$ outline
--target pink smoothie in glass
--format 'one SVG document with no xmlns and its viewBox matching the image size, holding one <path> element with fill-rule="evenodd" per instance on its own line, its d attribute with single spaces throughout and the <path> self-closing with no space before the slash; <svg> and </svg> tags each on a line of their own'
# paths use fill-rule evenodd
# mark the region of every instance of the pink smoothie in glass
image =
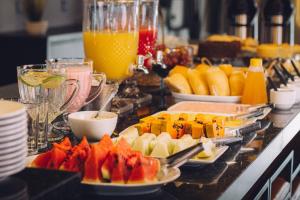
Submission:
<svg viewBox="0 0 300 200">
<path fill-rule="evenodd" d="M 68 66 L 67 69 L 67 78 L 70 79 L 75 79 L 79 80 L 79 84 L 80 88 L 79 91 L 71 105 L 68 107 L 67 112 L 75 112 L 81 109 L 90 93 L 92 80 L 92 68 L 88 66 Z M 73 90 L 73 86 L 69 86 L 67 89 L 69 95 L 67 96 L 70 96 Z"/>
</svg>

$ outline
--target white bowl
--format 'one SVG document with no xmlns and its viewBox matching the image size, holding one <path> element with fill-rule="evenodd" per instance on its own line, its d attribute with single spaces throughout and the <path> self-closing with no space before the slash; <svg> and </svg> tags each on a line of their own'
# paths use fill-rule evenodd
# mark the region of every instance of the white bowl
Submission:
<svg viewBox="0 0 300 200">
<path fill-rule="evenodd" d="M 280 88 L 285 89 L 291 89 L 296 91 L 296 102 L 294 103 L 300 103 L 300 82 L 296 81 L 294 82 L 290 82 L 286 85 L 288 86 L 281 85 Z"/>
<path fill-rule="evenodd" d="M 99 111 L 82 111 L 78 112 L 72 113 L 68 116 L 69 124 L 73 132 L 76 137 L 81 138 L 85 136 L 90 140 L 100 140 L 104 135 L 105 134 L 111 135 L 115 129 L 116 127 L 118 116 L 117 114 L 110 112 L 103 111 L 103 115 L 104 114 L 108 116 L 108 118 L 98 119 L 93 119 L 93 118 L 97 113 Z"/>
<path fill-rule="evenodd" d="M 276 91 L 272 89 L 270 92 L 270 102 L 274 104 L 275 106 L 275 108 L 282 110 L 288 110 L 295 104 L 296 100 L 296 90 L 287 88 L 278 88 L 278 91 Z"/>
</svg>

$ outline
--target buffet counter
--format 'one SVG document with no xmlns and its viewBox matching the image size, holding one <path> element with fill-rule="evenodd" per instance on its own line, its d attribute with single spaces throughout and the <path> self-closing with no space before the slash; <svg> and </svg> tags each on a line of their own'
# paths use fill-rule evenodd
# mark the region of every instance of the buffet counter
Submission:
<svg viewBox="0 0 300 200">
<path fill-rule="evenodd" d="M 242 144 L 238 143 L 230 146 L 226 152 L 214 163 L 195 167 L 189 167 L 185 166 L 181 167 L 181 176 L 176 181 L 165 186 L 162 191 L 154 194 L 137 197 L 125 197 L 125 199 L 206 199 L 222 199 L 226 200 L 231 199 L 259 199 L 262 197 L 270 197 L 274 191 L 276 178 L 281 177 L 289 183 L 288 197 L 292 196 L 292 183 L 295 177 L 299 176 L 300 166 L 300 151 L 298 147 L 300 144 L 300 134 L 298 134 L 300 129 L 300 106 L 296 105 L 290 111 L 274 111 L 267 116 L 267 120 L 263 123 L 266 129 L 260 132 L 247 135 Z M 73 180 L 73 183 L 67 187 L 67 191 L 63 189 L 57 190 L 58 186 L 62 188 L 67 182 L 54 177 L 50 178 L 48 182 L 44 179 L 48 176 L 42 170 L 26 169 L 13 177 L 20 178 L 26 182 L 30 199 L 37 199 L 47 197 L 47 199 L 58 197 L 62 199 L 95 199 L 97 198 L 80 192 L 78 174 L 68 175 L 68 180 Z M 162 97 L 154 95 L 151 106 L 138 111 L 136 113 L 145 113 L 146 109 L 149 115 L 162 109 L 156 107 L 161 104 Z M 16 97 L 17 91 L 17 84 L 12 85 L 0 88 L 0 98 Z M 139 117 L 135 114 L 119 119 L 118 130 L 121 130 L 136 122 Z M 167 95 L 164 100 L 168 106 L 174 104 L 173 98 Z M 100 199 L 115 199 L 111 197 L 101 197 Z M 50 172 L 57 175 L 60 173 Z M 29 176 L 29 174 L 34 174 L 34 176 Z M 43 180 L 43 184 L 39 183 Z"/>
</svg>

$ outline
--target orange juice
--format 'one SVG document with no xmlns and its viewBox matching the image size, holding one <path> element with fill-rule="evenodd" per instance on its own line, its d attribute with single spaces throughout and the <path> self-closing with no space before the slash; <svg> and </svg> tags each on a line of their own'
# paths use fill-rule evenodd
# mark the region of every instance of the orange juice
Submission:
<svg viewBox="0 0 300 200">
<path fill-rule="evenodd" d="M 264 70 L 262 66 L 262 60 L 253 58 L 250 62 L 250 66 L 247 75 L 243 92 L 242 101 L 243 104 L 263 104 L 267 103 L 268 99 L 267 98 L 266 83 L 264 75 Z"/>
<path fill-rule="evenodd" d="M 118 32 L 114 33 L 110 32 L 83 32 L 84 48 L 86 57 L 94 61 L 94 69 L 98 72 L 104 72 L 109 80 L 121 81 L 131 75 L 130 68 L 135 62 L 137 53 L 138 45 L 138 32 Z"/>
</svg>

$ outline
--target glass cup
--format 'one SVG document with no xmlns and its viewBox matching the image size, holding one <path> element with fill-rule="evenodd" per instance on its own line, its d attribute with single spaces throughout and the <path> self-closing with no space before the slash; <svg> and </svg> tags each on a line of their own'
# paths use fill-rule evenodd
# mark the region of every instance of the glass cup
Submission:
<svg viewBox="0 0 300 200">
<path fill-rule="evenodd" d="M 21 99 L 17 98 L 6 98 L 3 100 L 10 101 L 14 101 L 20 103 L 21 103 L 25 106 L 27 114 L 27 121 L 28 127 L 27 125 L 28 131 L 27 133 L 28 135 L 27 139 L 28 155 L 34 155 L 38 153 L 38 151 L 47 148 L 47 134 L 45 134 L 45 129 L 46 131 L 48 126 L 47 121 L 47 104 L 42 103 L 30 103 L 21 101 Z"/>
<path fill-rule="evenodd" d="M 79 110 L 83 107 L 95 100 L 100 94 L 106 82 L 106 77 L 104 73 L 93 74 L 93 61 L 89 59 L 75 58 L 62 58 L 58 59 L 53 59 L 45 60 L 49 68 L 58 69 L 66 68 L 66 77 L 69 79 L 73 79 L 78 80 L 79 84 L 79 90 L 77 94 L 72 102 L 65 112 L 68 112 L 64 116 L 64 122 L 57 122 L 53 124 L 56 129 L 66 131 L 70 130 L 67 124 L 66 120 L 66 116 L 70 113 L 75 112 Z M 99 83 L 95 89 L 91 94 L 92 83 L 93 79 L 98 81 Z M 67 97 L 71 96 L 73 89 L 74 89 L 72 85 L 69 85 L 67 89 Z"/>
<path fill-rule="evenodd" d="M 71 104 L 75 98 L 77 94 L 79 89 L 79 85 L 78 80 L 66 78 L 66 69 L 62 68 L 62 69 L 55 68 L 55 69 L 48 68 L 46 64 L 39 64 L 35 65 L 25 65 L 17 67 L 18 82 L 18 86 L 20 95 L 20 100 L 25 103 L 39 105 L 43 108 L 48 108 L 39 110 L 39 115 L 46 115 L 48 119 L 48 127 L 44 131 L 47 136 L 49 142 L 61 140 L 65 136 L 62 134 L 57 134 L 52 132 L 52 128 L 51 123 L 55 118 L 63 113 Z M 72 92 L 68 97 L 67 89 L 71 84 L 74 88 Z M 40 113 L 40 111 L 43 112 L 47 111 L 47 113 Z"/>
<path fill-rule="evenodd" d="M 25 105 L 27 111 L 28 117 L 28 136 L 27 141 L 28 151 L 28 155 L 33 155 L 38 153 L 38 151 L 47 148 L 47 144 L 48 144 L 47 140 L 48 120 L 47 102 L 40 102 L 32 103 L 24 102 L 20 100 L 19 102 Z"/>
<path fill-rule="evenodd" d="M 67 109 L 67 112 L 75 112 L 79 110 L 84 106 L 90 103 L 99 96 L 101 92 L 106 81 L 106 77 L 104 73 L 99 73 L 93 74 L 93 61 L 89 59 L 75 58 L 62 58 L 58 59 L 52 59 L 46 60 L 48 67 L 60 69 L 61 68 L 66 68 L 66 75 L 68 79 L 74 79 L 79 81 L 79 89 L 78 93 L 71 104 Z M 97 87 L 92 94 L 91 91 L 92 83 L 93 79 L 99 81 L 99 83 Z M 71 85 L 66 89 L 69 97 L 72 93 L 73 89 Z"/>
<path fill-rule="evenodd" d="M 85 56 L 93 61 L 95 71 L 105 73 L 108 80 L 112 81 L 121 82 L 128 77 L 132 76 L 132 72 L 135 65 L 137 55 L 139 31 L 138 29 L 139 25 L 139 0 L 116 0 L 112 1 L 102 0 L 85 0 L 84 3 L 83 28 L 83 36 Z"/>
<path fill-rule="evenodd" d="M 158 10 L 159 0 L 141 0 L 140 6 L 139 29 L 139 41 L 138 54 L 146 56 L 147 54 L 151 53 L 152 56 L 156 55 L 155 54 L 155 47 L 157 38 L 158 26 Z"/>
</svg>

